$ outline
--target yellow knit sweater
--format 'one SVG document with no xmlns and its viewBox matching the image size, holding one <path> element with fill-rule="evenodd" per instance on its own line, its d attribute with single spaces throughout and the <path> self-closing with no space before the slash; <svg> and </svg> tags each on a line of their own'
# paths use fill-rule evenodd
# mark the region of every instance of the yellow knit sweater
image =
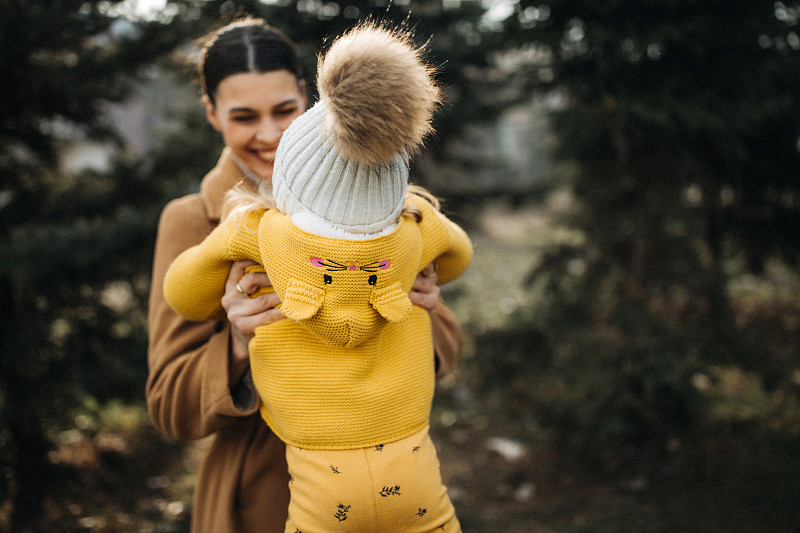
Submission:
<svg viewBox="0 0 800 533">
<path fill-rule="evenodd" d="M 220 302 L 231 261 L 252 259 L 264 266 L 280 298 L 286 319 L 257 329 L 250 350 L 254 383 L 263 401 L 262 416 L 283 441 L 305 449 L 352 449 L 392 442 L 422 429 L 428 422 L 434 383 L 434 361 L 429 318 L 425 310 L 411 305 L 407 295 L 418 272 L 432 261 L 436 261 L 440 283 L 458 277 L 471 261 L 472 246 L 464 231 L 419 197 L 409 196 L 407 203 L 423 213 L 419 224 L 410 216 L 401 217 L 397 229 L 390 234 L 362 241 L 333 239 L 307 233 L 293 225 L 286 215 L 276 210 L 256 211 L 222 222 L 204 242 L 183 252 L 173 263 L 164 281 L 165 298 L 175 310 L 190 320 L 205 320 L 221 312 Z"/>
</svg>

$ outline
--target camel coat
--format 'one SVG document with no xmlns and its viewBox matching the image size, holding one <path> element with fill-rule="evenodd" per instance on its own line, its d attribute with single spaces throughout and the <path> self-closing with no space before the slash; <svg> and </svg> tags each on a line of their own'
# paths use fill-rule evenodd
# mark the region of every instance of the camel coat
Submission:
<svg viewBox="0 0 800 533">
<path fill-rule="evenodd" d="M 177 440 L 194 440 L 214 435 L 206 456 L 200 466 L 192 513 L 192 531 L 221 533 L 280 532 L 284 530 L 289 501 L 288 474 L 283 443 L 271 432 L 259 415 L 259 403 L 248 374 L 237 383 L 229 384 L 228 367 L 230 327 L 227 321 L 188 322 L 175 313 L 164 300 L 162 288 L 166 272 L 173 259 L 186 249 L 201 242 L 218 225 L 224 194 L 237 183 L 246 180 L 226 148 L 214 169 L 202 180 L 200 192 L 171 201 L 162 212 L 156 241 L 149 306 L 149 375 L 146 388 L 147 406 L 154 425 L 167 436 Z M 439 377 L 451 371 L 460 349 L 461 333 L 452 313 L 441 303 L 430 313 Z"/>
</svg>

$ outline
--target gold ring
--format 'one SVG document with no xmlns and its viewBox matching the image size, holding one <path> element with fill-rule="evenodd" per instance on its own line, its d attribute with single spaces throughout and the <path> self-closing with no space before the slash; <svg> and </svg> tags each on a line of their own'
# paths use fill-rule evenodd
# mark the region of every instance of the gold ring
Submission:
<svg viewBox="0 0 800 533">
<path fill-rule="evenodd" d="M 239 284 L 238 282 L 236 285 L 236 287 L 237 291 L 241 294 L 245 296 L 247 296 L 247 295 L 243 290 Z"/>
</svg>

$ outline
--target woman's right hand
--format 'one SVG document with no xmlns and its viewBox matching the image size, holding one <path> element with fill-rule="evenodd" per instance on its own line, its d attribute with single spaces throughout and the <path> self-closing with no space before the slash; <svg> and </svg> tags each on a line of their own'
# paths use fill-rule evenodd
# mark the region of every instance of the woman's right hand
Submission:
<svg viewBox="0 0 800 533">
<path fill-rule="evenodd" d="M 262 272 L 245 272 L 246 268 L 257 263 L 250 261 L 239 261 L 232 264 L 221 302 L 231 326 L 230 377 L 232 383 L 238 381 L 249 366 L 248 344 L 255 334 L 256 327 L 273 323 L 284 318 L 283 312 L 275 307 L 280 304 L 280 299 L 275 292 L 269 292 L 253 297 L 248 296 L 263 288 L 272 286 L 267 274 Z"/>
</svg>

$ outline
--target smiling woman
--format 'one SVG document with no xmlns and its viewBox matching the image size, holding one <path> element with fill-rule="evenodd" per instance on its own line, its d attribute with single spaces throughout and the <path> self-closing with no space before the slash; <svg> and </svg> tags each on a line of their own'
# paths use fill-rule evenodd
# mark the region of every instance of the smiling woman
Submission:
<svg viewBox="0 0 800 533">
<path fill-rule="evenodd" d="M 220 133 L 234 160 L 245 175 L 256 186 L 272 177 L 275 152 L 283 131 L 305 110 L 307 102 L 305 87 L 292 44 L 285 36 L 274 30 L 264 31 L 248 23 L 235 23 L 229 31 L 221 33 L 209 41 L 204 48 L 200 67 L 203 101 L 210 124 Z"/>
<path fill-rule="evenodd" d="M 283 132 L 305 109 L 306 98 L 295 75 L 285 69 L 262 73 L 243 73 L 229 76 L 220 82 L 214 95 L 206 94 L 203 99 L 209 121 L 215 129 L 221 133 L 224 141 L 240 164 L 262 180 L 271 180 L 276 149 Z"/>
</svg>

